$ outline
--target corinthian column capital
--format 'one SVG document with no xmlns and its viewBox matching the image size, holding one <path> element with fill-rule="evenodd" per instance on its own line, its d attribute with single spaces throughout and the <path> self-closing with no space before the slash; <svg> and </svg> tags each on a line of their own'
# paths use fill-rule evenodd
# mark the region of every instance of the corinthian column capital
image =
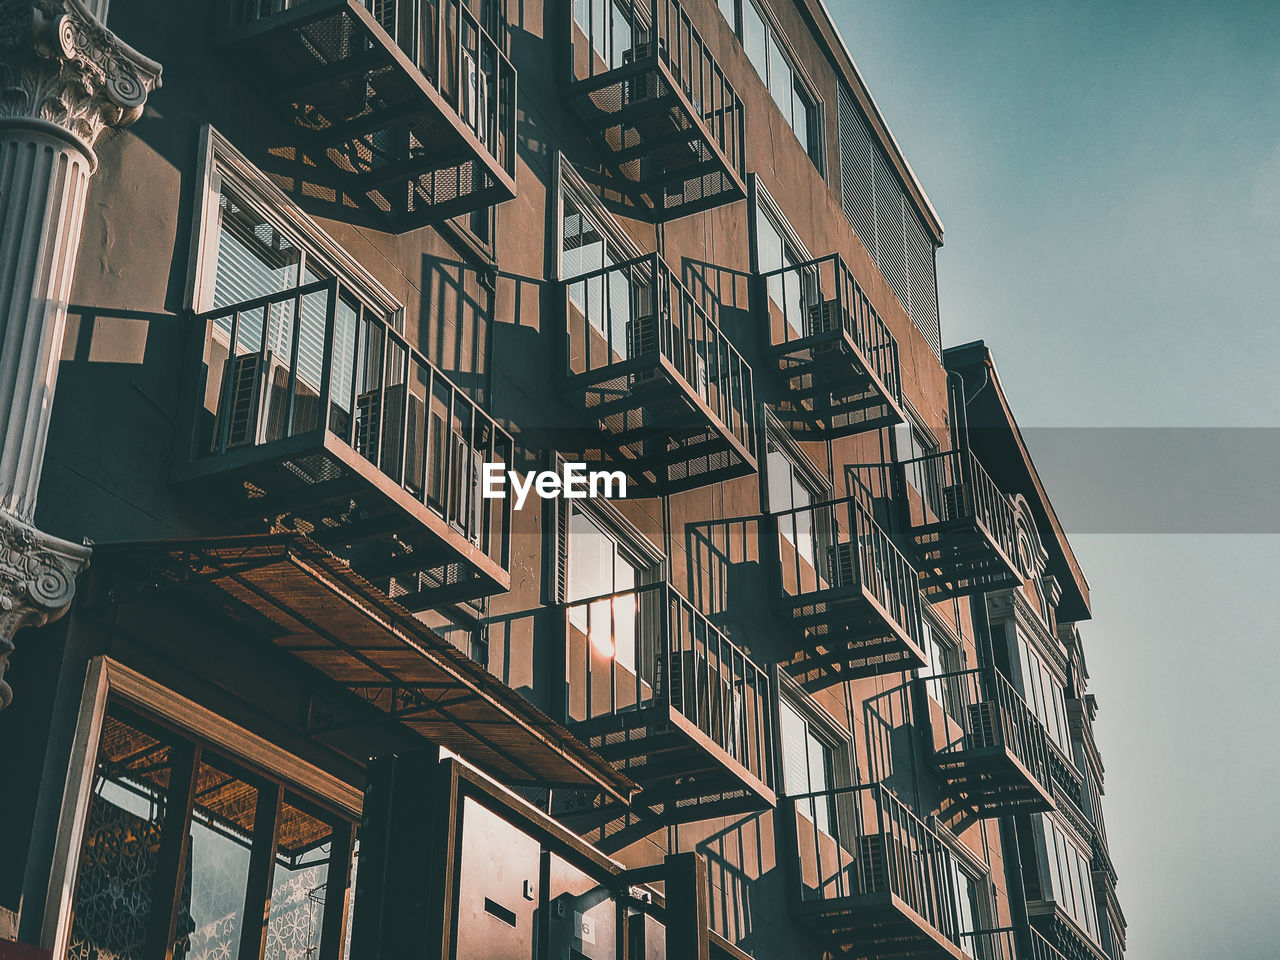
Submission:
<svg viewBox="0 0 1280 960">
<path fill-rule="evenodd" d="M 8 659 L 14 648 L 12 637 L 18 629 L 28 626 L 40 626 L 57 619 L 68 609 L 74 596 L 77 575 L 88 565 L 90 548 L 49 536 L 28 525 L 0 514 L 0 710 L 9 704 L 13 694 L 3 678 Z"/>
<path fill-rule="evenodd" d="M 104 127 L 126 125 L 139 118 L 149 93 L 160 85 L 161 66 L 128 46 L 108 30 L 83 0 L 0 0 L 0 124 L 11 120 L 52 122 L 71 134 L 90 150 Z"/>
</svg>

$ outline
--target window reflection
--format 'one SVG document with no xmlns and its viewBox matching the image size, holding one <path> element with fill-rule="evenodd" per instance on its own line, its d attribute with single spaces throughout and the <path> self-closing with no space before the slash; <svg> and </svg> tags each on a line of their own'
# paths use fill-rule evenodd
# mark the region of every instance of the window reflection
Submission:
<svg viewBox="0 0 1280 960">
<path fill-rule="evenodd" d="M 141 956 L 152 905 L 152 880 L 158 862 L 163 816 L 169 797 L 172 749 L 159 732 L 148 730 L 135 718 L 108 714 L 104 721 L 87 826 L 80 859 L 72 925 L 67 957 L 71 960 L 132 960 Z"/>
<path fill-rule="evenodd" d="M 330 867 L 334 826 L 304 810 L 295 797 L 287 797 L 281 807 L 278 845 L 273 877 L 264 960 L 308 960 L 318 954 Z"/>
<path fill-rule="evenodd" d="M 174 960 L 231 960 L 238 955 L 243 923 L 250 857 L 259 789 L 226 770 L 211 758 L 200 763 L 196 775 L 185 886 L 190 888 L 189 918 L 180 918 L 174 944 Z"/>
</svg>

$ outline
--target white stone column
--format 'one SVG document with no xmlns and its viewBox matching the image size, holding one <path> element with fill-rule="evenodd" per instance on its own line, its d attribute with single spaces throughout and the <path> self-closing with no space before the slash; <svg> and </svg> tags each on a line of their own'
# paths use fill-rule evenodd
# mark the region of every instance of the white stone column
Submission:
<svg viewBox="0 0 1280 960">
<path fill-rule="evenodd" d="M 42 625 L 64 614 L 74 595 L 75 577 L 88 564 L 90 549 L 44 534 L 32 526 L 89 183 L 97 164 L 93 146 L 103 128 L 128 124 L 140 116 L 148 93 L 159 84 L 160 66 L 129 48 L 104 27 L 107 0 L 0 0 L 0 710 L 9 704 L 13 694 L 3 678 L 15 634 L 23 626 Z"/>
</svg>

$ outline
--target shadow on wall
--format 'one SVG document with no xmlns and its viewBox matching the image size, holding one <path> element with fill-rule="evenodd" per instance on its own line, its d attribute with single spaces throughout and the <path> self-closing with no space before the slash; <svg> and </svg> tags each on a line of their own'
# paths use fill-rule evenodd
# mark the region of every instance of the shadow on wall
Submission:
<svg viewBox="0 0 1280 960">
<path fill-rule="evenodd" d="M 776 817 L 772 812 L 747 816 L 714 833 L 696 845 L 696 851 L 706 856 L 710 884 L 712 928 L 736 945 L 750 939 L 753 932 L 753 901 L 757 895 L 767 902 L 775 896 L 783 894 L 782 886 L 774 875 L 776 866 L 774 827 Z"/>
<path fill-rule="evenodd" d="M 40 519 L 53 533 L 78 539 L 92 527 L 98 540 L 127 539 L 173 533 L 172 525 L 162 525 L 158 518 L 170 512 L 168 465 L 175 453 L 186 456 L 178 430 L 185 364 L 174 360 L 185 356 L 181 318 L 165 313 L 70 306 L 42 481 Z M 96 466 L 91 480 L 82 466 L 87 462 Z"/>
<path fill-rule="evenodd" d="M 482 404 L 487 403 L 489 338 L 494 302 L 493 291 L 483 273 L 467 263 L 425 255 L 422 259 L 418 341 L 420 350 L 458 386 Z"/>
<path fill-rule="evenodd" d="M 790 653 L 778 638 L 787 636 L 788 626 L 779 622 L 773 602 L 774 592 L 773 578 L 760 552 L 761 536 L 760 519 L 752 517 L 693 523 L 685 528 L 685 546 L 688 559 L 686 584 L 682 587 L 689 599 L 732 639 L 755 659 L 767 662 L 777 662 Z"/>
</svg>

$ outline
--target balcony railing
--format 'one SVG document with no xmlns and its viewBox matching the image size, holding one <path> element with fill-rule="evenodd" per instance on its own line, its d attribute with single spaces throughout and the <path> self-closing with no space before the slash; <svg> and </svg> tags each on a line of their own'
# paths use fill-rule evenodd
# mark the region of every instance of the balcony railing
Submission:
<svg viewBox="0 0 1280 960">
<path fill-rule="evenodd" d="M 569 96 L 606 158 L 603 170 L 605 194 L 634 217 L 661 222 L 734 201 L 745 196 L 744 117 L 742 102 L 680 4 L 673 0 L 612 0 L 608 3 L 565 3 L 571 60 Z"/>
<path fill-rule="evenodd" d="M 568 279 L 565 283 L 565 362 L 569 394 L 609 438 L 617 468 L 625 471 L 637 486 L 654 493 L 672 493 L 748 474 L 756 471 L 754 383 L 750 366 L 661 257 L 651 254 Z"/>
<path fill-rule="evenodd" d="M 977 459 L 968 450 L 953 450 L 899 463 L 907 526 L 915 543 L 922 590 L 930 603 L 962 595 L 973 595 L 1021 584 L 1022 578 L 1017 560 L 1013 507 L 1008 497 L 999 490 Z"/>
<path fill-rule="evenodd" d="M 945 958 L 958 960 L 962 957 L 954 881 L 953 855 L 942 839 L 882 785 L 839 788 L 786 799 L 795 821 L 797 851 L 798 909 L 824 936 L 835 950 L 873 960 L 891 957 Z"/>
<path fill-rule="evenodd" d="M 233 2 L 222 41 L 258 94 L 273 104 L 294 132 L 289 143 L 275 144 L 259 159 L 288 191 L 328 217 L 360 220 L 395 233 L 484 208 L 515 196 L 516 74 L 499 40 L 458 0 L 240 0 Z"/>
<path fill-rule="evenodd" d="M 899 423 L 905 419 L 902 404 L 897 342 L 839 255 L 831 256 L 767 272 L 762 277 L 770 349 L 789 387 L 778 413 L 795 430 L 825 437 L 846 436 Z"/>
<path fill-rule="evenodd" d="M 772 514 L 776 545 L 774 553 L 782 611 L 803 629 L 803 644 L 788 668 L 808 689 L 817 689 L 847 679 L 908 670 L 925 662 L 921 638 L 921 605 L 918 574 L 877 523 L 861 499 L 855 496 Z"/>
<path fill-rule="evenodd" d="M 924 693 L 935 764 L 954 796 L 981 816 L 1000 816 L 1014 813 L 1048 810 L 1053 806 L 1049 766 L 1048 732 L 1035 714 L 1009 682 L 996 670 L 982 668 L 921 678 L 918 683 Z"/>
<path fill-rule="evenodd" d="M 632 808 L 640 811 L 640 835 L 660 825 L 767 808 L 774 804 L 769 676 L 670 584 L 656 583 L 629 591 L 575 601 L 566 606 L 566 712 L 571 729 L 644 789 Z M 619 812 L 605 806 L 587 812 L 587 819 L 612 820 Z M 601 835 L 603 845 L 617 849 L 632 835 Z"/>
<path fill-rule="evenodd" d="M 1011 926 L 997 929 L 975 931 L 963 934 L 960 939 L 962 949 L 965 955 L 973 960 L 1065 960 L 1062 954 L 1033 927 L 1021 931 Z"/>
<path fill-rule="evenodd" d="M 482 498 L 484 464 L 512 465 L 512 438 L 370 308 L 366 307 L 337 280 L 324 280 L 215 310 L 195 319 L 190 461 L 175 468 L 175 478 L 210 509 L 246 526 L 302 532 L 344 554 L 356 570 L 413 611 L 442 602 L 473 599 L 509 589 L 510 500 Z"/>
</svg>

